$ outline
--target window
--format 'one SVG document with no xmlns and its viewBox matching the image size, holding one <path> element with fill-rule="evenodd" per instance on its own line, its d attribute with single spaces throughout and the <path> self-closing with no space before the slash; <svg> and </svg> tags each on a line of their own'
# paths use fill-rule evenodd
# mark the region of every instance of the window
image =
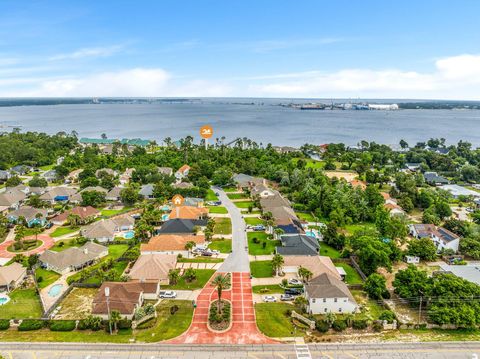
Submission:
<svg viewBox="0 0 480 359">
<path fill-rule="evenodd" d="M 342 312 L 342 308 L 339 308 L 338 312 L 339 311 L 340 314 Z"/>
<path fill-rule="evenodd" d="M 334 302 L 336 303 L 337 302 L 337 298 L 334 298 Z"/>
<path fill-rule="evenodd" d="M 323 298 L 323 303 L 326 303 L 326 298 Z"/>
<path fill-rule="evenodd" d="M 324 312 L 327 312 L 327 308 L 324 308 Z"/>
<path fill-rule="evenodd" d="M 312 300 L 312 303 L 315 303 L 316 301 L 316 299 L 314 297 Z"/>
</svg>

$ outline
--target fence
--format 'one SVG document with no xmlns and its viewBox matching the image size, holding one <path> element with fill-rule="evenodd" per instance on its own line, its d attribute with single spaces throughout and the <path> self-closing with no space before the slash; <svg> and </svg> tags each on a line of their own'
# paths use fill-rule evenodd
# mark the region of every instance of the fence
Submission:
<svg viewBox="0 0 480 359">
<path fill-rule="evenodd" d="M 359 274 L 364 282 L 367 278 L 367 276 L 365 275 L 356 261 L 356 257 L 352 256 L 350 258 L 350 262 L 352 266 L 356 269 Z"/>
<path fill-rule="evenodd" d="M 299 314 L 294 311 L 291 312 L 291 317 L 297 319 L 306 324 L 310 327 L 311 331 L 315 329 L 315 321 L 309 319 Z"/>
</svg>

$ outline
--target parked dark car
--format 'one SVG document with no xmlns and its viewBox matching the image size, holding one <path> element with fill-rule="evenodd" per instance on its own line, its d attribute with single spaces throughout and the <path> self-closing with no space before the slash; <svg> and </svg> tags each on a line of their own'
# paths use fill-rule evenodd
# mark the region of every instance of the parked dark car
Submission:
<svg viewBox="0 0 480 359">
<path fill-rule="evenodd" d="M 48 222 L 45 226 L 45 229 L 50 229 L 53 225 L 53 223 L 52 222 Z"/>
<path fill-rule="evenodd" d="M 209 251 L 203 251 L 202 254 L 202 256 L 207 256 L 209 257 L 213 255 L 213 253 Z"/>
<path fill-rule="evenodd" d="M 303 288 L 288 288 L 286 289 L 285 290 L 285 294 L 294 295 L 301 295 L 303 292 Z"/>
</svg>

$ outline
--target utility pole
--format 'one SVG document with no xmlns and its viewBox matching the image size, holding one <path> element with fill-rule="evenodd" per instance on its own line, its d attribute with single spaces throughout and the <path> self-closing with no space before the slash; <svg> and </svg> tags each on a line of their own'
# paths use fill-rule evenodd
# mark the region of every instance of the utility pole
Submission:
<svg viewBox="0 0 480 359">
<path fill-rule="evenodd" d="M 107 305 L 107 310 L 109 321 L 109 329 L 110 335 L 112 335 L 112 331 L 111 320 L 110 314 L 109 297 L 110 294 L 109 287 L 105 287 L 105 293 Z"/>
<path fill-rule="evenodd" d="M 423 296 L 420 296 L 419 310 L 418 317 L 418 325 L 420 325 L 421 319 L 421 314 L 422 306 Z"/>
</svg>

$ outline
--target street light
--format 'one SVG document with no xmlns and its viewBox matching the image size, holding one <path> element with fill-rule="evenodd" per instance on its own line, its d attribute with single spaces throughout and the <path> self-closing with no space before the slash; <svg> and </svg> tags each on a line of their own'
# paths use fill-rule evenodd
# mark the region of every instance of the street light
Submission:
<svg viewBox="0 0 480 359">
<path fill-rule="evenodd" d="M 107 310 L 109 321 L 109 330 L 111 336 L 112 334 L 112 329 L 111 324 L 109 300 L 110 292 L 109 287 L 105 287 L 105 294 L 107 305 Z"/>
</svg>

